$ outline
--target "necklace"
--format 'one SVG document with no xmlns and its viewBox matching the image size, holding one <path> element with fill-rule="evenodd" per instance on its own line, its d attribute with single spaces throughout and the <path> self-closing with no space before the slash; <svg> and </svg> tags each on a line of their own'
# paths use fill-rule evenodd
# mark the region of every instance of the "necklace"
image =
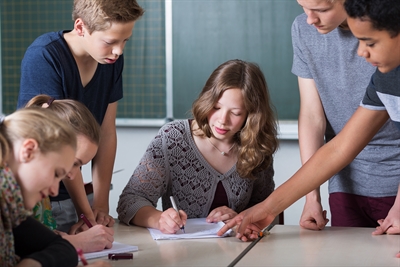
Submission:
<svg viewBox="0 0 400 267">
<path fill-rule="evenodd" d="M 231 146 L 227 152 L 222 151 L 215 146 L 211 141 L 210 138 L 207 138 L 207 139 L 212 146 L 217 150 L 219 151 L 221 155 L 225 156 L 226 154 L 230 152 L 235 145 L 235 143 Z"/>
</svg>

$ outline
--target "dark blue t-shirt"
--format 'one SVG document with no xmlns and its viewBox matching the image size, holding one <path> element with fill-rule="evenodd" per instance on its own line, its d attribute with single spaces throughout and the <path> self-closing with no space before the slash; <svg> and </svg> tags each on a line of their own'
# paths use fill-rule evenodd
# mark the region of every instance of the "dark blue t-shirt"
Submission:
<svg viewBox="0 0 400 267">
<path fill-rule="evenodd" d="M 21 74 L 20 89 L 17 108 L 21 108 L 25 106 L 27 102 L 35 96 L 41 94 L 46 94 L 58 99 L 75 99 L 85 104 L 100 124 L 102 123 L 109 104 L 117 101 L 123 97 L 122 84 L 122 74 L 124 62 L 123 54 L 114 64 L 99 64 L 93 77 L 87 85 L 83 87 L 77 65 L 68 45 L 62 35 L 69 31 L 61 31 L 47 33 L 40 36 L 28 47 L 21 64 Z M 69 198 L 68 193 L 61 182 L 58 200 Z"/>
<path fill-rule="evenodd" d="M 99 64 L 95 73 L 91 81 L 84 88 L 82 85 L 78 68 L 74 58 L 63 36 L 66 31 L 55 32 L 47 33 L 39 37 L 28 47 L 21 64 L 21 73 L 20 90 L 18 100 L 18 108 L 23 107 L 30 99 L 39 94 L 46 94 L 54 97 L 57 99 L 75 99 L 85 104 L 89 109 L 100 124 L 102 123 L 105 113 L 109 104 L 119 100 L 123 97 L 122 86 L 122 75 L 124 60 L 122 54 L 115 64 Z"/>
</svg>

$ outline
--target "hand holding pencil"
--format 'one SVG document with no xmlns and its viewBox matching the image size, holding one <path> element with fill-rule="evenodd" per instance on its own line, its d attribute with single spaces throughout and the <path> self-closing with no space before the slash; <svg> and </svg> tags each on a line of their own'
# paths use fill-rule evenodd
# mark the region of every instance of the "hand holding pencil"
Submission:
<svg viewBox="0 0 400 267">
<path fill-rule="evenodd" d="M 179 232 L 184 233 L 184 226 L 186 223 L 187 218 L 187 214 L 182 210 L 179 210 L 178 207 L 173 199 L 173 197 L 171 197 L 171 202 L 174 207 L 162 212 L 158 222 L 159 226 L 158 229 L 162 232 L 168 234 L 175 234 Z"/>
</svg>

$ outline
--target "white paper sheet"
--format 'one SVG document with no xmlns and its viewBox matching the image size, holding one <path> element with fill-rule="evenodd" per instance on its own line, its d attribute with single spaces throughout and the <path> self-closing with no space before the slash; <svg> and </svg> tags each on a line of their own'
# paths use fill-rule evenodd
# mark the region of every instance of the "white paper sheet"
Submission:
<svg viewBox="0 0 400 267">
<path fill-rule="evenodd" d="M 113 245 L 111 249 L 105 249 L 102 251 L 97 252 L 85 253 L 84 254 L 85 259 L 90 259 L 104 257 L 108 257 L 108 254 L 111 253 L 121 253 L 138 251 L 138 247 L 136 246 L 128 245 L 117 242 L 113 242 Z"/>
<path fill-rule="evenodd" d="M 217 232 L 224 226 L 224 222 L 212 223 L 208 223 L 205 218 L 193 218 L 187 220 L 185 227 L 185 234 L 181 229 L 175 234 L 163 234 L 160 230 L 152 228 L 148 228 L 153 239 L 156 240 L 184 239 L 205 238 L 218 238 Z M 229 230 L 221 237 L 230 236 L 232 230 Z"/>
</svg>

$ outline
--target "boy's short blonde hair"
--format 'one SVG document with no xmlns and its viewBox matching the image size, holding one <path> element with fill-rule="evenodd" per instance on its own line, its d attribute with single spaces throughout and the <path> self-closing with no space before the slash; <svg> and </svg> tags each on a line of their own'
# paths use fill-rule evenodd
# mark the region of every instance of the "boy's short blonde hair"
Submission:
<svg viewBox="0 0 400 267">
<path fill-rule="evenodd" d="M 94 31 L 102 31 L 108 29 L 111 25 L 112 22 L 123 22 L 121 23 L 135 21 L 141 17 L 144 13 L 144 9 L 140 7 L 136 0 L 74 0 L 72 16 L 74 21 L 79 18 L 81 18 L 90 34 Z"/>
</svg>

